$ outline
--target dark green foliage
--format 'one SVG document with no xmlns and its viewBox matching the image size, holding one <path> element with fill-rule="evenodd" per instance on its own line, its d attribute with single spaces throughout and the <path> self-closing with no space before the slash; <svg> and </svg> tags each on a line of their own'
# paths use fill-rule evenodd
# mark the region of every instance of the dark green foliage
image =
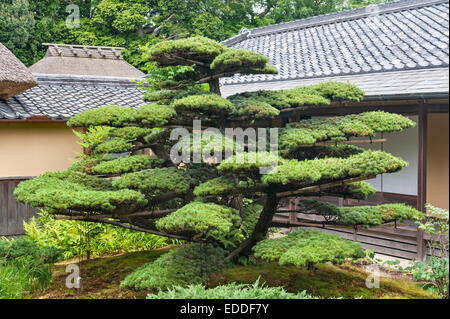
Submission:
<svg viewBox="0 0 450 319">
<path fill-rule="evenodd" d="M 189 174 L 185 170 L 172 167 L 167 167 L 165 168 L 159 168 L 149 169 L 131 173 L 124 174 L 119 178 L 113 181 L 112 185 L 117 188 L 124 189 L 126 188 L 138 190 L 146 194 L 154 196 L 162 194 L 169 191 L 174 191 L 180 194 L 185 193 L 190 187 L 192 182 L 194 182 Z"/>
<path fill-rule="evenodd" d="M 343 225 L 350 225 L 375 226 L 394 221 L 414 220 L 422 216 L 422 213 L 410 206 L 403 204 L 384 204 L 376 206 L 362 206 L 340 207 L 329 203 L 316 201 L 314 200 L 303 199 L 300 201 L 302 211 L 323 216 L 330 222 Z"/>
<path fill-rule="evenodd" d="M 155 156 L 141 155 L 133 155 L 135 156 L 123 157 L 119 158 L 109 161 L 102 162 L 92 167 L 92 173 L 97 174 L 119 174 L 138 171 L 151 168 L 157 167 L 161 165 L 163 161 Z"/>
<path fill-rule="evenodd" d="M 413 266 L 409 268 L 413 273 L 414 280 L 418 282 L 418 286 L 427 291 L 429 291 L 430 295 L 437 294 L 439 298 L 448 300 L 449 296 L 449 258 L 440 256 L 434 256 L 427 258 L 426 262 L 416 262 Z"/>
<path fill-rule="evenodd" d="M 62 250 L 49 246 L 42 246 L 33 241 L 26 238 L 19 238 L 10 241 L 6 240 L 0 240 L 0 299 L 15 299 L 20 298 L 25 294 L 39 289 L 41 290 L 48 286 L 51 281 L 52 275 L 52 264 L 62 259 Z"/>
<path fill-rule="evenodd" d="M 391 172 L 396 172 L 408 164 L 401 159 L 380 151 L 373 151 L 369 150 L 362 153 L 351 156 L 347 158 L 329 158 L 306 160 L 299 162 L 295 160 L 287 160 L 276 167 L 273 173 L 265 175 L 262 180 L 267 183 L 287 184 L 291 183 L 308 185 L 322 181 L 329 181 L 349 178 L 357 176 L 368 176 Z"/>
<path fill-rule="evenodd" d="M 35 242 L 26 238 L 19 238 L 10 241 L 4 240 L 0 240 L 0 261 L 8 263 L 24 262 L 29 265 L 52 264 L 60 260 L 62 251 L 54 247 L 48 246 L 40 246 Z"/>
<path fill-rule="evenodd" d="M 32 35 L 32 30 L 35 26 L 35 22 L 33 14 L 30 10 L 28 1 L 22 0 L 2 0 L 0 3 L 0 42 L 13 51 L 17 52 L 26 46 L 27 42 Z"/>
<path fill-rule="evenodd" d="M 344 144 L 340 144 L 340 145 L 320 146 L 298 148 L 291 151 L 289 150 L 280 153 L 282 153 L 284 157 L 289 158 L 300 160 L 310 159 L 331 157 L 346 158 L 352 155 L 356 155 L 365 151 L 363 148 L 352 145 Z"/>
<path fill-rule="evenodd" d="M 263 206 L 258 204 L 253 204 L 251 200 L 245 199 L 243 200 L 244 206 L 242 214 L 242 220 L 241 231 L 244 236 L 244 238 L 248 238 L 251 234 L 252 233 L 260 215 L 263 208 Z"/>
<path fill-rule="evenodd" d="M 280 265 L 294 265 L 299 267 L 308 266 L 315 264 L 329 262 L 336 264 L 342 263 L 346 259 L 356 259 L 365 257 L 366 253 L 361 247 L 359 243 L 348 240 L 333 234 L 328 234 L 320 231 L 307 229 L 298 229 L 291 232 L 286 236 L 272 239 L 267 239 L 260 242 L 254 247 L 255 256 L 268 261 L 278 261 Z"/>
<path fill-rule="evenodd" d="M 192 244 L 194 245 L 185 246 L 172 250 L 158 258 L 155 262 L 146 264 L 139 268 L 129 275 L 122 281 L 121 286 L 137 289 L 163 289 L 170 288 L 174 286 L 187 286 L 190 284 L 206 284 L 210 276 L 220 274 L 229 264 L 223 261 L 226 255 L 226 251 L 210 244 L 206 245 L 202 244 Z"/>
<path fill-rule="evenodd" d="M 171 233 L 184 232 L 190 232 L 193 234 L 203 234 L 202 238 L 220 242 L 224 247 L 233 246 L 243 238 L 242 234 L 238 230 L 241 220 L 237 211 L 231 208 L 212 203 L 192 202 L 167 216 L 158 220 L 155 224 L 159 230 Z"/>
<path fill-rule="evenodd" d="M 243 284 L 239 284 L 233 283 L 219 286 L 209 289 L 202 285 L 190 285 L 187 287 L 176 286 L 166 291 L 161 291 L 156 294 L 149 294 L 146 299 L 316 299 L 310 296 L 304 291 L 296 294 L 287 292 L 281 287 L 266 287 L 257 281 L 253 285 Z"/>
</svg>

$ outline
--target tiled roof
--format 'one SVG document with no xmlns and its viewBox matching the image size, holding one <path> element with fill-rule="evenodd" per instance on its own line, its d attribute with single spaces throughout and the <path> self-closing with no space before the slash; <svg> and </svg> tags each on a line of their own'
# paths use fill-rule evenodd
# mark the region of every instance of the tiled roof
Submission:
<svg viewBox="0 0 450 319">
<path fill-rule="evenodd" d="M 443 1 L 430 0 L 426 1 L 405 0 L 392 3 L 339 12 L 250 30 L 242 30 L 240 34 L 223 42 L 225 44 L 234 48 L 251 50 L 269 57 L 270 63 L 278 68 L 279 75 L 238 75 L 220 80 L 225 91 L 228 85 L 256 83 L 261 90 L 264 83 L 273 82 L 313 79 L 326 80 L 330 77 L 337 77 L 353 75 L 371 75 L 416 70 L 447 69 L 446 79 L 435 79 L 434 85 L 445 86 L 448 93 L 448 85 L 440 82 L 448 82 L 449 48 L 449 0 Z M 421 79 L 403 78 L 409 82 Z M 424 83 L 425 87 L 431 83 Z M 394 76 L 391 81 L 396 81 Z"/>
<path fill-rule="evenodd" d="M 137 107 L 146 104 L 143 100 L 144 91 L 136 89 L 136 84 L 132 82 L 127 78 L 80 76 L 50 75 L 34 74 L 38 80 L 39 86 L 30 89 L 12 98 L 5 100 L 0 100 L 0 119 L 27 119 L 35 117 L 46 117 L 56 120 L 66 120 L 72 116 L 85 110 L 107 105 L 121 105 L 133 107 Z"/>
<path fill-rule="evenodd" d="M 351 83 L 364 90 L 365 94 L 364 100 L 394 99 L 441 98 L 448 98 L 449 86 L 449 68 L 437 68 L 435 69 L 409 70 L 405 71 L 375 73 L 329 77 L 300 79 L 281 81 L 273 81 L 228 85 L 222 86 L 221 91 L 222 95 L 226 97 L 238 93 L 250 91 L 265 90 L 272 90 L 289 89 L 298 86 L 302 86 L 315 84 L 326 81 L 335 81 Z"/>
</svg>

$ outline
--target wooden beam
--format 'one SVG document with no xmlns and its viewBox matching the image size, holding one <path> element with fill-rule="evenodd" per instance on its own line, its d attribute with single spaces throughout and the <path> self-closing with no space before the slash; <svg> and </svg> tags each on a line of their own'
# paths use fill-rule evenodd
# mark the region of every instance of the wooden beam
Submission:
<svg viewBox="0 0 450 319">
<path fill-rule="evenodd" d="M 427 169 L 427 122 L 428 118 L 427 113 L 427 108 L 422 101 L 419 106 L 418 119 L 418 149 L 418 188 L 417 209 L 420 211 L 425 212 L 426 195 Z M 425 260 L 426 256 L 426 248 L 427 246 L 424 237 L 424 232 L 419 229 L 417 239 L 417 259 L 421 261 Z"/>
</svg>

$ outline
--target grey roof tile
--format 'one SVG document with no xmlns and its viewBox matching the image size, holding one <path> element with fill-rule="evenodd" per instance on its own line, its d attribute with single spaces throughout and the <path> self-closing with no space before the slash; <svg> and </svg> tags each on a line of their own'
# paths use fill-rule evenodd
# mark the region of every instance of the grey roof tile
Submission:
<svg viewBox="0 0 450 319">
<path fill-rule="evenodd" d="M 251 83 L 330 77 L 423 69 L 443 68 L 449 66 L 449 32 L 448 28 L 449 16 L 449 7 L 448 0 L 429 0 L 425 1 L 411 0 L 405 0 L 397 2 L 345 11 L 264 27 L 247 30 L 223 43 L 237 49 L 246 49 L 261 53 L 270 59 L 270 63 L 279 69 L 279 75 L 236 75 L 232 77 L 221 79 L 222 86 Z"/>
<path fill-rule="evenodd" d="M 86 110 L 107 105 L 121 105 L 133 107 L 138 107 L 146 104 L 143 100 L 144 92 L 136 88 L 136 85 L 125 78 L 90 77 L 51 75 L 36 75 L 39 85 L 7 100 L 0 100 L 0 119 L 26 119 L 36 116 L 46 116 L 52 119 L 65 120 L 76 114 Z"/>
</svg>

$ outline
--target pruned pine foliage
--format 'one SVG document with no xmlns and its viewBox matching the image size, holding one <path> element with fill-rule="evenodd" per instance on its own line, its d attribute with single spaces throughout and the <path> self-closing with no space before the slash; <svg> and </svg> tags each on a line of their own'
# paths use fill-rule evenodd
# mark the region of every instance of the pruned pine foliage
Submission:
<svg viewBox="0 0 450 319">
<path fill-rule="evenodd" d="M 255 256 L 264 260 L 271 261 L 277 261 L 281 265 L 311 266 L 315 264 L 329 262 L 336 264 L 340 264 L 346 259 L 357 259 L 365 257 L 366 253 L 359 243 L 345 239 L 337 235 L 325 233 L 317 230 L 305 229 L 300 229 L 294 231 L 283 237 L 260 241 L 254 248 Z"/>
<path fill-rule="evenodd" d="M 280 131 L 279 154 L 251 150 L 243 142 L 225 136 L 225 128 L 235 127 L 258 128 L 270 126 L 261 121 L 278 117 L 282 109 L 319 107 L 338 101 L 361 101 L 364 95 L 362 90 L 349 83 L 329 82 L 286 90 L 247 92 L 224 98 L 220 94 L 219 78 L 239 74 L 276 73 L 275 68 L 267 64 L 269 59 L 256 53 L 229 48 L 212 40 L 200 37 L 160 42 L 148 50 L 148 59 L 157 63 L 160 67 L 175 66 L 190 66 L 164 84 L 162 90 L 149 93 L 146 97 L 149 104 L 138 108 L 110 105 L 80 113 L 67 121 L 70 127 L 85 128 L 84 133 L 77 133 L 85 150 L 81 160 L 65 171 L 48 173 L 21 183 L 14 192 L 18 200 L 34 206 L 45 207 L 49 212 L 83 220 L 112 223 L 116 225 L 190 241 L 212 244 L 227 250 L 229 260 L 247 256 L 252 252 L 251 248 L 266 236 L 279 201 L 283 194 L 300 191 L 306 196 L 330 195 L 363 199 L 376 191 L 362 180 L 378 174 L 396 172 L 408 164 L 401 159 L 381 151 L 367 151 L 355 146 L 338 144 L 354 137 L 372 137 L 381 132 L 396 132 L 414 126 L 413 122 L 400 115 L 378 111 L 325 119 L 314 119 L 291 123 Z M 335 210 L 336 221 L 345 224 L 372 224 L 413 217 L 414 209 L 398 205 L 390 215 L 383 209 L 354 208 Z M 194 128 L 193 119 L 202 120 L 202 124 L 217 127 L 199 143 L 192 140 L 202 134 Z M 170 154 L 173 147 L 179 147 L 181 163 L 173 164 Z M 221 162 L 212 154 L 215 149 L 229 156 Z M 187 135 L 171 137 L 174 129 L 184 127 Z M 305 257 L 289 254 L 289 261 L 300 264 Z M 322 247 L 323 236 L 316 236 L 318 248 Z M 202 83 L 209 85 L 209 92 L 199 88 Z M 192 160 L 200 152 L 201 164 Z M 322 215 L 321 207 L 317 206 L 317 214 Z M 329 142 L 337 145 L 319 144 Z M 267 174 L 261 174 L 264 167 Z"/>
<path fill-rule="evenodd" d="M 263 284 L 259 283 L 259 279 L 253 284 L 239 284 L 233 283 L 219 286 L 209 289 L 203 285 L 199 284 L 192 284 L 187 287 L 177 286 L 170 288 L 165 291 L 161 291 L 156 294 L 149 294 L 146 299 L 319 299 L 307 294 L 305 290 L 299 293 L 292 293 L 288 292 L 282 287 L 267 287 Z"/>
</svg>

